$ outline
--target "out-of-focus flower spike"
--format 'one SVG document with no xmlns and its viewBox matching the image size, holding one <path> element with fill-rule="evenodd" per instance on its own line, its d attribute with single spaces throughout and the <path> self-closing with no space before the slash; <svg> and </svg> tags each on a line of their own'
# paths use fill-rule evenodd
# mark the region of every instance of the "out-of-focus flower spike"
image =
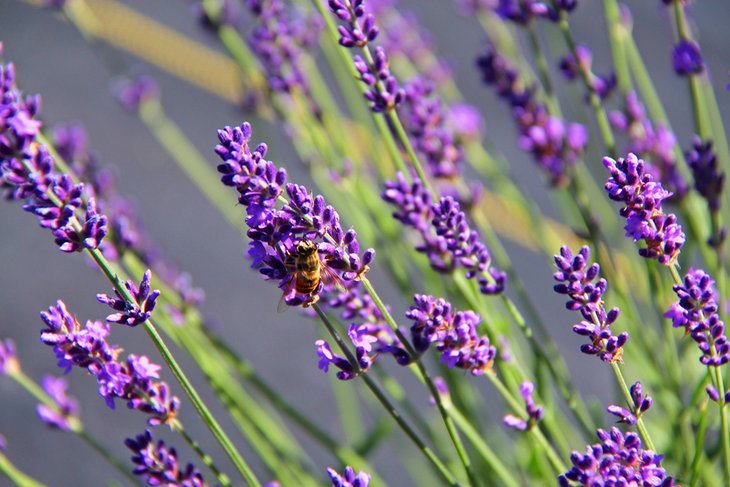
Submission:
<svg viewBox="0 0 730 487">
<path fill-rule="evenodd" d="M 65 379 L 46 375 L 43 379 L 42 384 L 44 391 L 51 397 L 57 408 L 52 408 L 44 404 L 39 404 L 36 409 L 39 419 L 52 428 L 59 429 L 63 431 L 72 431 L 80 427 L 79 410 L 79 405 L 77 400 L 67 394 L 68 385 Z"/>
<path fill-rule="evenodd" d="M 371 478 L 370 474 L 362 471 L 356 474 L 353 468 L 349 466 L 346 466 L 343 476 L 332 468 L 327 468 L 327 473 L 329 476 L 332 483 L 332 487 L 368 487 L 370 483 Z"/>
<path fill-rule="evenodd" d="M 125 445 L 132 451 L 133 455 L 131 459 L 135 466 L 133 473 L 141 478 L 148 485 L 177 485 L 187 487 L 208 487 L 201 473 L 191 463 L 184 466 L 178 462 L 176 449 L 168 447 L 161 439 L 155 444 L 151 431 L 147 429 L 144 434 L 138 435 L 134 438 L 125 439 Z"/>
<path fill-rule="evenodd" d="M 0 341 L 0 375 L 11 375 L 20 371 L 20 364 L 17 356 L 14 342 L 9 338 Z"/>
</svg>

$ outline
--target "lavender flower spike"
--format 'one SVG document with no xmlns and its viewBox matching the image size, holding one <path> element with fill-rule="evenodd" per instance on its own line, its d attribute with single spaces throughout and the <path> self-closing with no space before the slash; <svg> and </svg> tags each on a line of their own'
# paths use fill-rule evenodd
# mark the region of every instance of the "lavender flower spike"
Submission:
<svg viewBox="0 0 730 487">
<path fill-rule="evenodd" d="M 572 468 L 558 477 L 558 483 L 561 487 L 584 486 L 601 486 L 605 485 L 638 486 L 679 487 L 661 466 L 663 456 L 652 451 L 643 449 L 640 437 L 634 432 L 623 435 L 620 430 L 614 427 L 609 432 L 602 429 L 596 430 L 600 443 L 586 446 L 585 455 L 575 451 L 571 456 Z"/>
<path fill-rule="evenodd" d="M 157 299 L 160 294 L 159 290 L 151 291 L 150 285 L 151 271 L 148 269 L 145 273 L 138 289 L 132 280 L 125 282 L 125 286 L 134 298 L 135 302 L 131 303 L 126 300 L 117 290 L 115 290 L 116 298 L 110 296 L 106 294 L 98 294 L 96 299 L 100 302 L 109 306 L 118 312 L 106 317 L 108 322 L 124 324 L 133 327 L 145 322 L 149 319 L 156 304 Z"/>
<path fill-rule="evenodd" d="M 477 332 L 477 327 L 481 321 L 481 316 L 471 310 L 455 312 L 451 304 L 442 298 L 438 299 L 432 296 L 415 294 L 414 299 L 415 303 L 406 314 L 407 318 L 413 320 L 411 331 L 413 344 L 418 352 L 425 352 L 432 343 L 441 354 L 441 360 L 450 368 L 459 368 L 467 370 L 474 376 L 490 373 L 497 353 L 496 349 L 485 335 L 480 337 Z"/>
<path fill-rule="evenodd" d="M 534 401 L 533 394 L 535 386 L 534 383 L 525 380 L 520 386 L 519 390 L 524 399 L 526 406 L 526 410 L 528 419 L 526 421 L 516 416 L 510 414 L 505 416 L 503 422 L 508 427 L 522 431 L 526 431 L 533 428 L 544 416 L 544 410 L 542 406 L 537 406 Z"/>
<path fill-rule="evenodd" d="M 39 404 L 36 409 L 37 413 L 41 420 L 52 428 L 56 428 L 65 431 L 72 431 L 80 428 L 79 409 L 79 405 L 77 400 L 66 393 L 68 385 L 65 379 L 46 375 L 43 379 L 42 385 L 44 390 L 52 399 L 56 405 L 55 409 L 43 404 Z"/>
<path fill-rule="evenodd" d="M 697 344 L 702 354 L 700 358 L 701 363 L 708 366 L 720 366 L 730 362 L 730 343 L 725 333 L 725 325 L 718 312 L 718 299 L 719 295 L 714 285 L 714 280 L 702 270 L 690 268 L 683 280 L 682 284 L 674 284 L 673 289 L 678 299 L 664 315 L 671 319 L 674 327 L 683 327 L 686 333 L 690 334 Z"/>
<path fill-rule="evenodd" d="M 147 483 L 145 485 L 173 485 L 183 487 L 208 487 L 201 473 L 191 464 L 184 467 L 178 463 L 176 450 L 165 445 L 164 441 L 160 440 L 155 445 L 151 431 L 147 429 L 145 433 L 125 440 L 125 444 L 133 453 L 131 460 L 135 464 L 134 473 Z"/>
<path fill-rule="evenodd" d="M 630 152 L 625 159 L 615 160 L 606 156 L 602 162 L 611 174 L 606 183 L 605 188 L 610 199 L 625 204 L 619 213 L 628 220 L 625 226 L 626 236 L 631 237 L 636 241 L 643 240 L 647 246 L 639 250 L 639 255 L 646 258 L 655 259 L 660 263 L 666 265 L 674 265 L 686 238 L 674 214 L 664 214 L 661 202 L 673 194 L 665 190 L 659 182 L 655 182 L 651 174 L 646 171 L 645 162 Z"/>
<path fill-rule="evenodd" d="M 590 250 L 586 245 L 574 257 L 568 246 L 560 248 L 560 253 L 554 256 L 555 263 L 558 270 L 554 275 L 554 279 L 560 283 L 554 286 L 555 292 L 568 296 L 569 300 L 566 304 L 567 309 L 580 312 L 583 318 L 581 322 L 573 326 L 573 330 L 576 334 L 587 337 L 590 343 L 581 346 L 581 352 L 590 355 L 598 355 L 604 362 L 622 362 L 623 346 L 628 342 L 629 336 L 627 332 L 623 332 L 618 335 L 613 335 L 610 325 L 614 323 L 619 315 L 620 311 L 617 307 L 606 312 L 602 298 L 609 284 L 602 277 L 596 282 L 601 267 L 596 263 L 588 265 Z"/>
<path fill-rule="evenodd" d="M 368 473 L 360 471 L 356 476 L 354 469 L 348 465 L 345 469 L 344 475 L 340 475 L 337 471 L 332 468 L 327 468 L 327 472 L 332 482 L 332 487 L 368 487 L 370 483 L 371 477 Z"/>
</svg>

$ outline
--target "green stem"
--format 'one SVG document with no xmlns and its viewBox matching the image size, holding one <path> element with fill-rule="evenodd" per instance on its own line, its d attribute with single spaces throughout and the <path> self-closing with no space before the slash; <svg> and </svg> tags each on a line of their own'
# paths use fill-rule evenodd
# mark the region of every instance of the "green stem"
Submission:
<svg viewBox="0 0 730 487">
<path fill-rule="evenodd" d="M 549 112 L 557 116 L 561 117 L 561 110 L 553 88 L 549 73 L 548 65 L 544 54 L 539 42 L 535 28 L 534 23 L 530 23 L 525 27 L 531 51 L 538 69 L 538 75 L 542 86 L 546 96 L 546 100 Z"/>
<path fill-rule="evenodd" d="M 357 359 L 352 353 L 342 339 L 334 326 L 327 316 L 322 310 L 318 304 L 312 304 L 313 308 L 341 350 L 345 355 L 348 361 L 355 370 L 358 376 L 362 378 L 368 387 L 389 413 L 404 432 L 431 463 L 446 482 L 450 485 L 455 486 L 459 485 L 453 475 L 429 447 L 425 443 L 417 432 L 410 425 L 390 401 L 383 390 L 379 386 L 369 375 L 362 370 Z"/>
<path fill-rule="evenodd" d="M 4 474 L 9 480 L 19 487 L 44 487 L 46 485 L 34 479 L 21 471 L 10 462 L 10 461 L 4 454 L 0 453 L 0 473 Z"/>
<path fill-rule="evenodd" d="M 193 438 L 189 434 L 182 424 L 183 423 L 177 422 L 173 429 L 182 436 L 187 443 L 216 477 L 221 486 L 228 487 L 232 485 L 230 480 L 226 474 L 220 471 L 210 456 L 204 451 L 199 443 Z"/>
<path fill-rule="evenodd" d="M 77 435 L 111 465 L 117 469 L 124 477 L 136 484 L 139 479 L 133 475 L 129 466 L 110 453 L 110 450 L 104 446 L 93 436 L 86 431 L 78 418 L 68 418 L 69 431 Z M 38 384 L 21 370 L 18 370 L 7 373 L 14 380 L 39 402 L 50 408 L 60 414 L 58 405 Z"/>
<path fill-rule="evenodd" d="M 368 293 L 372 298 L 374 302 L 385 318 L 388 324 L 401 342 L 405 346 L 406 350 L 412 358 L 430 393 L 435 402 L 462 464 L 473 486 L 480 485 L 473 471 L 470 460 L 453 422 L 444 405 L 442 397 L 424 365 L 418 358 L 418 354 L 407 339 L 403 334 L 387 308 L 371 284 L 367 277 L 362 277 L 362 283 Z"/>
<path fill-rule="evenodd" d="M 630 392 L 622 373 L 618 362 L 612 362 L 611 365 L 625 399 L 628 405 L 633 405 L 633 400 Z M 656 452 L 656 449 L 642 418 L 637 413 L 637 428 L 647 448 Z"/>
<path fill-rule="evenodd" d="M 628 33 L 621 19 L 619 5 L 616 0 L 605 0 L 603 3 L 607 29 L 609 35 L 613 64 L 617 78 L 617 84 L 620 92 L 624 94 L 628 93 L 631 89 L 631 79 L 626 56 L 626 40 Z"/>
<path fill-rule="evenodd" d="M 259 487 L 260 483 L 255 475 L 211 413 L 194 387 L 182 370 L 152 322 L 148 320 L 143 325 L 154 344 L 184 390 L 199 415 L 249 485 L 255 487 Z M 135 303 L 135 300 L 118 277 L 112 270 L 109 264 L 98 249 L 88 249 L 89 254 L 122 297 L 129 303 Z"/>
<path fill-rule="evenodd" d="M 704 446 L 708 424 L 708 413 L 707 404 L 703 403 L 701 407 L 700 417 L 697 427 L 694 455 L 692 461 L 691 470 L 690 487 L 694 487 L 697 486 L 700 479 L 700 468 L 703 460 Z"/>
</svg>

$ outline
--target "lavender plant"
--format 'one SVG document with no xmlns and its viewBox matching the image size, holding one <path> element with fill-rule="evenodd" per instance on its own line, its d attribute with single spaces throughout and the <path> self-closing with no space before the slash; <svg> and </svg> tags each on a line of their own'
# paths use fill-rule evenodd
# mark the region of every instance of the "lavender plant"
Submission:
<svg viewBox="0 0 730 487">
<path fill-rule="evenodd" d="M 147 132 L 138 139 L 114 126 L 115 114 L 85 128 L 77 122 L 55 124 L 58 86 L 43 95 L 51 110 L 43 114 L 36 65 L 4 20 L 24 10 L 31 20 L 47 15 L 15 4 L 0 19 L 0 91 L 0 188 L 8 204 L 3 244 L 26 232 L 18 205 L 43 229 L 5 264 L 25 275 L 0 274 L 0 384 L 4 414 L 0 422 L 0 476 L 19 486 L 126 482 L 132 485 L 368 486 L 391 485 L 730 486 L 730 389 L 724 376 L 730 353 L 725 324 L 728 307 L 726 228 L 730 200 L 723 187 L 730 156 L 722 115 L 728 93 L 715 96 L 713 70 L 727 71 L 711 57 L 713 39 L 699 36 L 711 8 L 681 0 L 664 0 L 651 6 L 560 0 L 472 0 L 430 5 L 396 0 L 207 0 L 164 8 L 197 21 L 213 50 L 194 31 L 185 36 L 118 2 L 65 1 L 37 2 L 82 34 L 79 39 L 101 39 L 149 63 L 225 100 L 226 111 L 191 101 L 176 103 L 174 82 L 144 72 L 96 41 L 78 49 L 99 50 L 110 72 L 102 100 L 115 100 L 127 113 L 124 124 Z M 108 466 L 99 473 L 78 469 L 73 481 L 54 474 L 66 448 L 43 449 L 43 464 L 18 449 L 19 419 L 33 407 L 53 446 L 79 442 Z M 661 53 L 647 52 L 633 25 L 656 38 Z M 79 320 L 70 310 L 99 315 L 99 303 L 107 308 L 105 321 Z M 87 282 L 97 289 L 95 309 L 83 307 Z M 41 340 L 54 354 L 36 357 L 38 324 Z M 55 252 L 40 274 L 42 245 Z M 672 91 L 653 84 L 673 72 Z M 21 389 L 33 397 L 34 406 L 13 399 Z M 195 254 L 187 273 L 176 263 Z M 114 127 L 116 137 L 104 139 L 102 126 Z M 664 31 L 646 29 L 656 21 L 668 24 Z M 688 96 L 680 102 L 677 86 L 687 85 Z M 57 301 L 47 307 L 46 283 Z"/>
</svg>

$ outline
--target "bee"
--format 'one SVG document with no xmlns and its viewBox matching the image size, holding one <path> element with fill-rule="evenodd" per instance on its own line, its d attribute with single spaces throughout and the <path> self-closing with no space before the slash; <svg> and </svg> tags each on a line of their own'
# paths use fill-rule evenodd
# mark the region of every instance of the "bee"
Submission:
<svg viewBox="0 0 730 487">
<path fill-rule="evenodd" d="M 286 284 L 277 309 L 280 312 L 287 308 L 285 300 L 293 288 L 299 294 L 308 296 L 302 307 L 308 307 L 317 302 L 320 298 L 319 294 L 313 295 L 312 293 L 317 290 L 321 283 L 328 284 L 333 284 L 343 288 L 341 281 L 328 267 L 325 261 L 320 258 L 317 244 L 310 240 L 304 239 L 297 244 L 294 252 L 290 253 L 285 262 L 293 271 L 290 281 Z"/>
</svg>

